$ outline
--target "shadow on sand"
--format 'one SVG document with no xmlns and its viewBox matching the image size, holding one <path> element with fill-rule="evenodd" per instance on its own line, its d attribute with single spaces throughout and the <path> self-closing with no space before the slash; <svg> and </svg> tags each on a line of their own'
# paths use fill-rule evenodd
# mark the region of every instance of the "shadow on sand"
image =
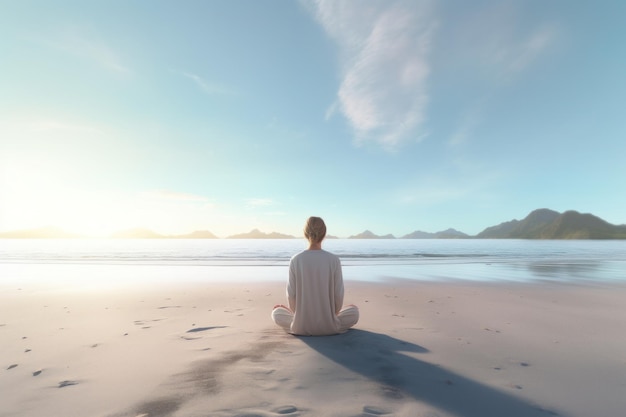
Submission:
<svg viewBox="0 0 626 417">
<path fill-rule="evenodd" d="M 553 416 L 562 415 L 553 411 L 544 409 L 517 397 L 498 390 L 440 367 L 401 353 L 405 352 L 428 353 L 426 348 L 385 335 L 357 329 L 353 329 L 344 334 L 328 337 L 299 337 L 301 341 L 326 357 L 352 371 L 380 384 L 384 396 L 400 399 L 407 396 L 434 407 L 460 417 L 516 417 Z"/>
</svg>

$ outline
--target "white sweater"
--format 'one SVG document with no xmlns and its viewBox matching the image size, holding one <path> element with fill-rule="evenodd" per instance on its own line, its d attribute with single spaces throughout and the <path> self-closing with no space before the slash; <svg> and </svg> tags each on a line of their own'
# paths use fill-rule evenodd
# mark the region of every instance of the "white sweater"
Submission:
<svg viewBox="0 0 626 417">
<path fill-rule="evenodd" d="M 339 333 L 340 324 L 337 314 L 342 308 L 344 293 L 344 289 L 341 264 L 338 256 L 324 250 L 306 250 L 295 255 L 291 258 L 289 270 L 289 282 L 287 288 L 287 295 L 290 309 L 295 313 L 291 328 L 291 333 L 299 335 L 327 335 Z"/>
</svg>

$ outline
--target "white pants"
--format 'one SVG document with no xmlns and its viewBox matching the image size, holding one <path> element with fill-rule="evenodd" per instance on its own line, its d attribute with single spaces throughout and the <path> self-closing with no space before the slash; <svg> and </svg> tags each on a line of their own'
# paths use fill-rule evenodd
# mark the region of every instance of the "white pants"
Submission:
<svg viewBox="0 0 626 417">
<path fill-rule="evenodd" d="M 357 306 L 350 305 L 343 308 L 337 315 L 339 319 L 340 323 L 339 333 L 342 333 L 346 331 L 357 323 L 359 319 L 359 311 Z M 290 310 L 284 307 L 276 307 L 271 314 L 272 320 L 279 326 L 288 332 L 290 332 L 292 323 L 294 318 L 294 313 Z"/>
</svg>

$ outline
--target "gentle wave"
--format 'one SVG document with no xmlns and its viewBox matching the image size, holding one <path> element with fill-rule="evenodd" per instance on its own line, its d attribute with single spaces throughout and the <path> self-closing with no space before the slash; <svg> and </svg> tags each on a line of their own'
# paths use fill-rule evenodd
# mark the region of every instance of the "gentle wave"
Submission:
<svg viewBox="0 0 626 417">
<path fill-rule="evenodd" d="M 492 280 L 509 279 L 518 280 L 541 279 L 578 280 L 626 280 L 626 241 L 533 241 L 511 240 L 367 240 L 332 239 L 324 242 L 324 248 L 340 256 L 344 267 L 344 275 L 349 279 L 379 279 L 383 277 L 414 279 L 471 279 Z M 250 275 L 251 267 L 266 267 L 267 271 L 254 274 L 283 276 L 291 256 L 305 248 L 305 241 L 296 239 L 284 240 L 100 240 L 18 240 L 2 239 L 0 243 L 0 265 L 116 265 L 223 267 L 228 269 L 227 276 Z M 203 277 L 216 275 L 205 271 Z M 218 274 L 225 274 L 226 270 L 220 269 Z"/>
</svg>

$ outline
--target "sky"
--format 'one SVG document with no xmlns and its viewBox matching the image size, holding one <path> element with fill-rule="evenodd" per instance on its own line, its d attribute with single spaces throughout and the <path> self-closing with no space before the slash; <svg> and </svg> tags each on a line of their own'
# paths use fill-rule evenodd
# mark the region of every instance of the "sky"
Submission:
<svg viewBox="0 0 626 417">
<path fill-rule="evenodd" d="M 330 234 L 344 238 L 366 230 L 400 237 L 414 231 L 435 232 L 451 228 L 473 235 L 500 222 L 523 218 L 534 209 L 573 210 L 596 215 L 614 224 L 626 224 L 626 24 L 626 1 L 340 1 L 237 0 L 193 1 L 58 1 L 0 0 L 0 232 L 52 226 L 74 233 L 99 236 L 141 226 L 166 235 L 208 230 L 221 237 L 257 229 L 300 236 L 307 216 L 323 216 Z"/>
</svg>

